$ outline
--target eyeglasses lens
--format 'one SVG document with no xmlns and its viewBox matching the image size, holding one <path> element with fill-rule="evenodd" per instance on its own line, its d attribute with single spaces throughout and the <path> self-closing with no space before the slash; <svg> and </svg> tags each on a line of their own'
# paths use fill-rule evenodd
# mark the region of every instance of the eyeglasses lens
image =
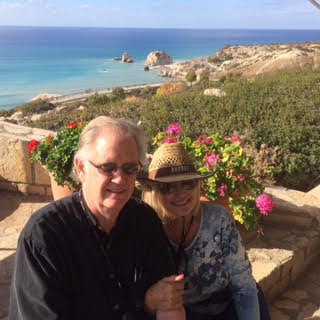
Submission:
<svg viewBox="0 0 320 320">
<path fill-rule="evenodd" d="M 99 166 L 94 165 L 93 163 L 89 161 L 93 166 L 97 168 L 102 170 L 106 175 L 111 175 L 116 172 L 119 168 L 127 175 L 133 175 L 138 173 L 141 167 L 140 163 L 136 163 L 134 162 L 130 163 L 126 163 L 121 166 L 118 166 L 114 163 L 106 163 Z"/>
<path fill-rule="evenodd" d="M 181 188 L 185 191 L 189 191 L 194 189 L 197 184 L 197 181 L 195 180 L 187 180 L 189 181 L 184 181 L 180 183 L 163 183 L 159 185 L 159 189 L 162 194 L 169 194 L 174 193 L 178 190 L 178 186 L 181 185 Z"/>
</svg>

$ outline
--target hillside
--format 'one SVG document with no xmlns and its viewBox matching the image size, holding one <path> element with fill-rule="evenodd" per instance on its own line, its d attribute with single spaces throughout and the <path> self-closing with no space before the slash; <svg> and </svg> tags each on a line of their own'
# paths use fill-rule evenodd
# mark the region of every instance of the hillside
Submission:
<svg viewBox="0 0 320 320">
<path fill-rule="evenodd" d="M 240 73 L 246 77 L 253 77 L 261 74 L 274 73 L 280 71 L 304 70 L 309 69 L 316 70 L 320 65 L 320 42 L 311 42 L 307 43 L 285 44 L 252 45 L 250 46 L 228 46 L 222 49 L 212 56 L 197 58 L 191 61 L 163 66 L 160 70 L 163 76 L 170 77 L 184 77 L 188 72 L 193 71 L 200 77 L 204 75 L 209 76 L 210 80 L 216 80 L 224 76 L 229 73 Z"/>
</svg>

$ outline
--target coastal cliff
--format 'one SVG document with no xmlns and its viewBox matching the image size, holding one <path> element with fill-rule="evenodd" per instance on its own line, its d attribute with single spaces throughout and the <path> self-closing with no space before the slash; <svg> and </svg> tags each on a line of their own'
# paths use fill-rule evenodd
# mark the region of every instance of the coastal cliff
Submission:
<svg viewBox="0 0 320 320">
<path fill-rule="evenodd" d="M 247 46 L 228 46 L 222 49 L 212 56 L 196 58 L 190 61 L 168 65 L 160 67 L 160 71 L 164 77 L 179 77 L 183 78 L 189 72 L 195 72 L 199 79 L 204 75 L 209 76 L 210 80 L 215 80 L 220 78 L 229 73 L 239 73 L 245 77 L 253 77 L 261 74 L 274 73 L 279 71 L 300 70 L 310 69 L 314 70 L 320 67 L 320 42 L 309 42 L 307 43 L 283 44 L 253 45 Z"/>
</svg>

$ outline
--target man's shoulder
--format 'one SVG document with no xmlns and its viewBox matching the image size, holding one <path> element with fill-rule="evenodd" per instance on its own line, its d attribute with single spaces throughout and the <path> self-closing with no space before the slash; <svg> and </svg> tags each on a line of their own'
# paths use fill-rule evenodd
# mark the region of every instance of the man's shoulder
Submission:
<svg viewBox="0 0 320 320">
<path fill-rule="evenodd" d="M 139 216 L 137 217 L 145 217 L 146 219 L 157 220 L 159 219 L 156 213 L 153 208 L 139 198 L 132 197 L 127 204 L 130 211 L 130 209 L 133 211 Z"/>
<path fill-rule="evenodd" d="M 25 238 L 29 238 L 37 234 L 47 232 L 59 232 L 63 225 L 66 225 L 71 223 L 77 219 L 75 207 L 77 203 L 75 194 L 71 196 L 57 201 L 54 201 L 39 209 L 31 216 L 23 230 L 21 236 Z"/>
</svg>

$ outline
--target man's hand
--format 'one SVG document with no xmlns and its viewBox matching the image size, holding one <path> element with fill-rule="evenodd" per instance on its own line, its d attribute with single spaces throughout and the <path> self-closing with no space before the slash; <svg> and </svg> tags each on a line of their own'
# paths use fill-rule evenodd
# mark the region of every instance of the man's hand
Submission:
<svg viewBox="0 0 320 320">
<path fill-rule="evenodd" d="M 145 295 L 145 305 L 147 309 L 152 312 L 169 310 L 182 308 L 183 304 L 184 280 L 184 274 L 175 275 L 163 278 L 148 289 Z"/>
</svg>

